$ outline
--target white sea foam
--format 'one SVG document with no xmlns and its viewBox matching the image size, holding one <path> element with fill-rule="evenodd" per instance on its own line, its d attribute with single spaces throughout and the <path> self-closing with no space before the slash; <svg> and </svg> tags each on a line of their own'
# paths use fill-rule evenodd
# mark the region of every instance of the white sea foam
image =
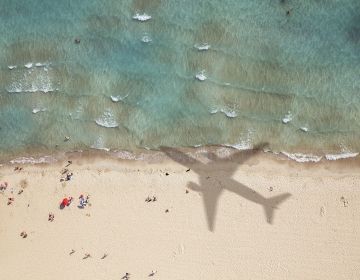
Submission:
<svg viewBox="0 0 360 280">
<path fill-rule="evenodd" d="M 302 163 L 307 162 L 319 162 L 322 158 L 322 156 L 318 156 L 310 154 L 294 153 L 289 153 L 282 151 L 284 152 L 280 152 L 290 159 L 294 160 L 294 161 Z"/>
<path fill-rule="evenodd" d="M 233 110 L 227 109 L 221 109 L 220 111 L 226 115 L 226 116 L 230 118 L 234 118 L 237 117 L 237 113 Z"/>
<path fill-rule="evenodd" d="M 121 100 L 120 97 L 121 96 L 110 96 L 111 100 L 114 102 L 119 102 Z"/>
<path fill-rule="evenodd" d="M 229 118 L 234 118 L 238 116 L 236 112 L 235 111 L 228 108 L 223 108 L 219 109 L 217 108 L 213 108 L 211 109 L 210 110 L 210 114 L 215 114 L 219 112 L 223 113 Z"/>
<path fill-rule="evenodd" d="M 31 157 L 20 157 L 10 161 L 11 164 L 31 164 L 48 163 L 52 163 L 57 161 L 57 159 L 53 157 L 49 156 L 44 156 L 42 157 L 37 158 Z"/>
<path fill-rule="evenodd" d="M 239 143 L 233 144 L 225 144 L 225 146 L 234 148 L 238 150 L 248 150 L 253 149 L 253 146 L 251 142 L 246 140 L 244 140 Z"/>
<path fill-rule="evenodd" d="M 38 62 L 34 64 L 36 65 L 34 66 L 39 67 L 44 67 L 48 65 L 46 63 L 42 63 Z"/>
<path fill-rule="evenodd" d="M 34 108 L 32 111 L 33 114 L 36 114 L 40 112 L 44 112 L 48 109 L 44 108 Z"/>
<path fill-rule="evenodd" d="M 291 120 L 292 122 L 292 117 L 293 117 L 290 111 L 288 111 L 288 112 L 284 117 L 282 120 L 283 123 L 286 124 L 290 122 Z"/>
<path fill-rule="evenodd" d="M 144 35 L 141 40 L 141 41 L 145 43 L 149 43 L 153 41 L 152 40 L 150 36 L 148 35 Z"/>
<path fill-rule="evenodd" d="M 205 43 L 201 44 L 196 44 L 194 47 L 200 51 L 204 51 L 209 50 L 211 46 L 209 44 Z"/>
<path fill-rule="evenodd" d="M 129 94 L 128 94 L 124 96 L 110 96 L 110 97 L 113 102 L 117 102 L 122 101 L 127 97 L 128 97 Z"/>
<path fill-rule="evenodd" d="M 115 128 L 119 126 L 119 125 L 115 119 L 115 118 L 111 112 L 112 111 L 108 110 L 104 112 L 102 116 L 95 120 L 96 124 L 97 124 L 100 126 L 108 128 Z"/>
<path fill-rule="evenodd" d="M 207 78 L 205 74 L 205 70 L 202 70 L 202 71 L 197 74 L 196 74 L 195 78 L 200 81 L 205 81 Z"/>
<path fill-rule="evenodd" d="M 18 67 L 15 65 L 10 65 L 9 64 L 8 69 L 12 70 L 16 68 Z"/>
<path fill-rule="evenodd" d="M 37 92 L 44 92 L 44 93 L 56 91 L 57 89 L 54 87 L 51 74 L 50 72 L 45 72 L 40 69 L 32 68 L 34 69 L 27 70 L 19 72 L 14 72 L 12 76 L 12 82 L 5 89 L 10 93 L 15 93 L 30 92 L 28 93 Z"/>
<path fill-rule="evenodd" d="M 355 157 L 359 155 L 359 153 L 343 152 L 345 153 L 335 154 L 329 154 L 325 155 L 325 158 L 328 160 L 332 160 L 330 161 L 342 159 L 351 158 Z"/>
<path fill-rule="evenodd" d="M 24 66 L 29 69 L 33 67 L 33 63 L 30 62 L 24 65 Z"/>
<path fill-rule="evenodd" d="M 142 22 L 150 20 L 152 18 L 149 14 L 148 16 L 146 13 L 141 14 L 137 13 L 132 17 L 134 19 Z"/>
<path fill-rule="evenodd" d="M 252 129 L 248 129 L 247 132 L 241 134 L 241 138 L 240 139 L 237 143 L 233 144 L 225 144 L 225 146 L 231 147 L 236 149 L 239 150 L 247 150 L 252 149 L 254 148 L 253 143 L 253 135 L 254 131 Z"/>
<path fill-rule="evenodd" d="M 304 132 L 308 132 L 308 128 L 306 127 L 300 127 L 300 130 Z"/>
</svg>

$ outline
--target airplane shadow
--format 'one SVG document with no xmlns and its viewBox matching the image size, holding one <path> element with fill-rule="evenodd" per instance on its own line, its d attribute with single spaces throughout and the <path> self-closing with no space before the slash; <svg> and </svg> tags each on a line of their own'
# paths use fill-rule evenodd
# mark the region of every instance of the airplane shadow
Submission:
<svg viewBox="0 0 360 280">
<path fill-rule="evenodd" d="M 270 198 L 266 198 L 257 192 L 232 178 L 233 175 L 240 165 L 263 149 L 267 144 L 263 143 L 256 146 L 253 150 L 247 151 L 240 151 L 235 153 L 228 158 L 224 159 L 209 151 L 205 156 L 210 160 L 209 163 L 203 163 L 174 148 L 165 147 L 161 147 L 160 150 L 165 153 L 168 157 L 194 171 L 199 175 L 199 184 L 190 181 L 187 186 L 192 190 L 202 194 L 203 201 L 209 230 L 214 232 L 216 211 L 217 211 L 218 200 L 223 190 L 228 190 L 246 199 L 262 206 L 264 210 L 267 222 L 272 225 L 274 214 L 274 210 L 278 208 L 276 207 L 290 197 L 290 193 L 281 194 Z M 221 181 L 213 175 L 221 169 L 223 176 Z M 225 168 L 220 166 L 221 163 L 226 163 Z"/>
</svg>

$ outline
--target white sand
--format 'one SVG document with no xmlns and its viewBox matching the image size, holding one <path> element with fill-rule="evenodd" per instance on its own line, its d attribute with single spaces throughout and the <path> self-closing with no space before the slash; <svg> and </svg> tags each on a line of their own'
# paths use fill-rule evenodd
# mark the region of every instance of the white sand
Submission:
<svg viewBox="0 0 360 280">
<path fill-rule="evenodd" d="M 187 167 L 169 160 L 161 163 L 154 163 L 91 159 L 78 159 L 68 168 L 75 174 L 71 182 L 59 183 L 60 171 L 66 163 L 48 165 L 26 166 L 19 172 L 13 171 L 14 166 L 0 168 L 0 181 L 8 181 L 11 185 L 0 197 L 0 279 L 18 280 L 67 279 L 120 279 L 127 272 L 131 274 L 129 279 L 146 279 L 153 269 L 158 273 L 150 279 L 344 279 L 360 279 L 360 174 L 358 165 L 354 160 L 347 164 L 334 163 L 300 164 L 272 159 L 265 155 L 258 155 L 238 166 L 233 179 L 267 198 L 285 193 L 292 195 L 277 208 L 272 224 L 267 223 L 262 207 L 236 193 L 225 190 L 221 193 L 214 221 L 214 229 L 210 232 L 201 194 L 194 191 L 185 192 L 189 182 L 201 183 L 192 166 L 191 171 L 186 172 Z M 228 172 L 234 165 L 226 163 L 217 163 L 210 172 L 206 166 L 201 167 L 210 177 L 205 187 L 216 189 L 230 178 Z M 77 208 L 79 194 L 89 194 L 91 205 L 82 210 Z M 59 203 L 64 196 L 72 196 L 76 198 L 71 206 L 60 211 Z M 17 195 L 21 180 L 27 180 L 23 194 Z M 148 196 L 157 196 L 157 201 L 146 203 L 144 199 Z M 48 221 L 48 212 L 53 212 L 56 218 L 52 223 Z M 29 235 L 25 240 L 19 236 L 23 229 Z M 13 195 L 15 202 L 8 206 L 7 199 Z M 90 258 L 82 259 L 86 253 L 92 254 Z M 104 253 L 109 254 L 105 259 L 101 259 Z M 239 192 L 245 190 L 238 184 Z M 76 253 L 69 255 L 73 248 Z M 9 193 L 12 186 L 14 194 Z"/>
</svg>

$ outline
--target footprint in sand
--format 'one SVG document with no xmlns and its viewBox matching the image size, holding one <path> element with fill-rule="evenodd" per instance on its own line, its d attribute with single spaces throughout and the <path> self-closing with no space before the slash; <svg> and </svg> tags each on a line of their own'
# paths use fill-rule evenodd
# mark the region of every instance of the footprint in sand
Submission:
<svg viewBox="0 0 360 280">
<path fill-rule="evenodd" d="M 177 256 L 182 255 L 185 253 L 185 248 L 184 244 L 180 244 L 177 249 L 178 250 L 174 250 L 173 253 L 173 258 L 174 260 Z"/>
<path fill-rule="evenodd" d="M 320 209 L 320 215 L 321 217 L 325 216 L 326 212 L 325 213 L 325 208 L 323 205 Z"/>
<path fill-rule="evenodd" d="M 343 207 L 348 207 L 349 202 L 348 201 L 343 195 L 340 199 L 340 200 L 343 204 Z"/>
</svg>

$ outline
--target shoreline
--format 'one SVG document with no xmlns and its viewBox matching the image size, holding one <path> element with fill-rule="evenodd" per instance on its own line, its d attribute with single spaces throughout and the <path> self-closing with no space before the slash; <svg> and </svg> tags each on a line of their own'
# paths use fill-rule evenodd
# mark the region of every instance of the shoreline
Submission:
<svg viewBox="0 0 360 280">
<path fill-rule="evenodd" d="M 154 150 L 152 149 L 138 148 L 132 151 L 128 150 L 114 150 L 98 149 L 90 148 L 92 149 L 68 151 L 59 151 L 52 154 L 40 153 L 29 153 L 25 156 L 8 156 L 0 161 L 0 166 L 14 165 L 43 164 L 48 164 L 55 163 L 70 157 L 72 158 L 95 157 L 105 158 L 121 160 L 152 162 L 162 162 L 166 157 L 161 151 L 161 149 Z M 311 164 L 338 163 L 340 162 L 347 165 L 348 163 L 360 164 L 360 160 L 359 153 L 348 152 L 320 155 L 312 154 L 292 153 L 282 152 L 275 153 L 261 148 L 261 153 L 265 157 L 273 158 L 274 160 L 287 161 L 299 164 Z M 206 152 L 212 152 L 224 157 L 233 153 L 249 152 L 258 151 L 258 149 L 236 149 L 235 147 L 224 145 L 208 145 L 210 146 L 188 147 L 178 147 L 174 148 L 189 154 L 188 155 L 197 157 L 200 154 Z"/>
</svg>

